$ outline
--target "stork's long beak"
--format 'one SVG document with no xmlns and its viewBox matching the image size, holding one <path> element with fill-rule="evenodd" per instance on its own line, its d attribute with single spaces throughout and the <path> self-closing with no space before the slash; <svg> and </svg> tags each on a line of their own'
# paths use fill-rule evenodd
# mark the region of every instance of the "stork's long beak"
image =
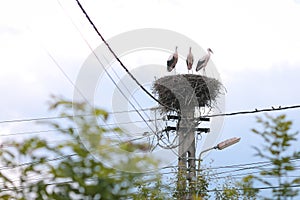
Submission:
<svg viewBox="0 0 300 200">
<path fill-rule="evenodd" d="M 214 52 L 210 49 L 208 50 L 212 53 Z"/>
</svg>

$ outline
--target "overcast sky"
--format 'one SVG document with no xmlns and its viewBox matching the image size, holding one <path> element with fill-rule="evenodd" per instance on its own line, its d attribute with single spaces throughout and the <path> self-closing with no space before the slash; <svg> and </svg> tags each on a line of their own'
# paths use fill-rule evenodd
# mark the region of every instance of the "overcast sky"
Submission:
<svg viewBox="0 0 300 200">
<path fill-rule="evenodd" d="M 141 28 L 162 28 L 178 32 L 192 39 L 205 49 L 209 47 L 214 51 L 212 59 L 221 75 L 223 83 L 227 90 L 226 97 L 226 112 L 245 110 L 250 110 L 274 106 L 282 106 L 300 104 L 299 84 L 300 66 L 300 2 L 296 0 L 249 0 L 245 1 L 231 0 L 224 1 L 220 0 L 201 1 L 197 0 L 153 0 L 149 1 L 133 0 L 116 0 L 98 1 L 84 0 L 83 5 L 103 35 L 107 39 L 124 32 Z M 55 114 L 48 113 L 46 103 L 49 98 L 50 94 L 58 94 L 72 99 L 74 88 L 61 71 L 50 58 L 47 51 L 52 55 L 69 78 L 74 83 L 84 61 L 91 52 L 79 32 L 72 23 L 73 21 L 93 49 L 102 43 L 82 14 L 74 0 L 54 1 L 22 0 L 15 0 L 7 1 L 1 0 L 0 15 L 0 76 L 1 106 L 0 121 L 14 119 L 32 118 L 50 116 Z M 214 159 L 216 165 L 222 165 L 256 161 L 250 146 L 256 144 L 256 138 L 250 133 L 250 129 L 256 127 L 255 120 L 255 115 L 229 117 L 225 119 L 220 140 L 236 136 L 243 138 L 240 143 L 221 152 L 212 152 L 206 159 Z M 42 128 L 23 123 L 1 123 L 0 128 L 0 134 L 37 130 Z M 286 113 L 294 122 L 294 130 L 300 130 L 299 108 L 291 111 L 277 112 L 272 114 Z"/>
</svg>

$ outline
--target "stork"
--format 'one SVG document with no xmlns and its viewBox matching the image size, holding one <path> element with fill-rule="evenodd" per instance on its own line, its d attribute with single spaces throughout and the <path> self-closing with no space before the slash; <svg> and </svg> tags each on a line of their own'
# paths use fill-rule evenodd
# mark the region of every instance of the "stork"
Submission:
<svg viewBox="0 0 300 200">
<path fill-rule="evenodd" d="M 193 66 L 194 59 L 193 55 L 191 51 L 192 48 L 190 46 L 189 51 L 189 52 L 187 56 L 186 62 L 188 70 L 188 71 L 192 69 L 192 64 Z"/>
<path fill-rule="evenodd" d="M 196 67 L 196 71 L 198 71 L 202 69 L 203 67 L 203 71 L 205 75 L 205 68 L 210 58 L 212 52 L 213 54 L 213 51 L 209 48 L 207 49 L 208 53 L 209 54 L 207 54 L 200 59 L 199 60 Z"/>
<path fill-rule="evenodd" d="M 174 69 L 177 63 L 178 59 L 178 55 L 177 48 L 178 48 L 176 45 L 174 54 L 171 55 L 167 61 L 167 71 L 170 72 Z"/>
</svg>

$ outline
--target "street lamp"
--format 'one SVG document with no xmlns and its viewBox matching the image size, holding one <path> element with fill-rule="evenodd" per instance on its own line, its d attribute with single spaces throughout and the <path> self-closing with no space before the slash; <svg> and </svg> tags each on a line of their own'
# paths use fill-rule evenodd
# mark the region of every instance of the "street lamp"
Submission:
<svg viewBox="0 0 300 200">
<path fill-rule="evenodd" d="M 239 142 L 241 138 L 240 138 L 235 137 L 231 138 L 219 143 L 215 146 L 202 151 L 203 152 L 200 152 L 198 159 L 198 169 L 197 171 L 199 177 L 200 169 L 201 155 L 204 153 L 214 149 L 222 150 L 230 146 Z M 197 198 L 198 197 L 198 193 L 201 191 L 198 190 L 196 194 Z M 198 179 L 197 181 L 197 186 L 198 184 Z"/>
<path fill-rule="evenodd" d="M 198 159 L 198 172 L 199 174 L 200 167 L 201 155 L 204 153 L 214 149 L 222 150 L 230 146 L 239 142 L 241 138 L 240 138 L 235 137 L 231 138 L 219 143 L 215 146 L 202 151 L 203 152 L 200 152 Z"/>
</svg>

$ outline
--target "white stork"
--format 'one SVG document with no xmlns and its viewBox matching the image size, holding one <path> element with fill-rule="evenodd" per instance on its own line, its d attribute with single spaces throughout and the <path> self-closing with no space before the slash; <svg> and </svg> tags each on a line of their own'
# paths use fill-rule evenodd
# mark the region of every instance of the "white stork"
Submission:
<svg viewBox="0 0 300 200">
<path fill-rule="evenodd" d="M 186 62 L 188 70 L 188 71 L 192 69 L 192 64 L 193 66 L 194 59 L 193 55 L 191 51 L 192 48 L 190 46 L 189 51 L 189 52 L 187 56 Z"/>
<path fill-rule="evenodd" d="M 176 46 L 174 54 L 171 55 L 167 61 L 167 71 L 170 72 L 174 69 L 177 63 L 178 59 L 178 54 L 177 49 L 178 47 Z"/>
<path fill-rule="evenodd" d="M 213 51 L 209 48 L 207 49 L 208 53 L 209 54 L 207 54 L 200 59 L 199 60 L 197 64 L 196 69 L 197 72 L 203 68 L 204 75 L 205 73 L 205 68 L 210 58 L 212 52 L 213 54 Z"/>
</svg>

